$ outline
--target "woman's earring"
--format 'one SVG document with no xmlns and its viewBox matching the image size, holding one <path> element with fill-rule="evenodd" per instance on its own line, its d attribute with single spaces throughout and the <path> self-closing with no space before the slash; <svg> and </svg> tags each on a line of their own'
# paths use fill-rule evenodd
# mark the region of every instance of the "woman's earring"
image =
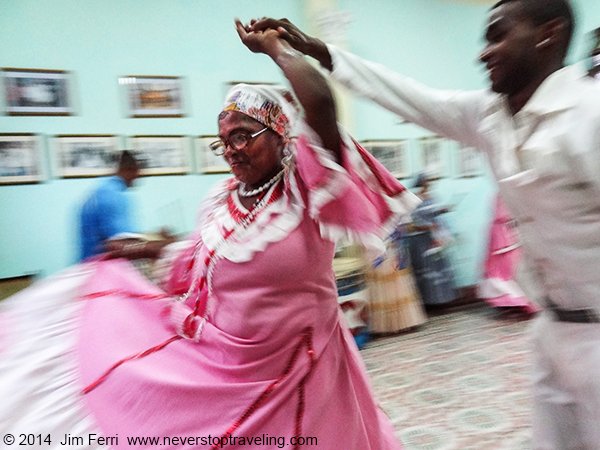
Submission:
<svg viewBox="0 0 600 450">
<path fill-rule="evenodd" d="M 292 155 L 291 151 L 288 147 L 289 143 L 288 141 L 282 151 L 282 164 L 285 171 L 288 172 L 290 168 L 292 159 Z"/>
</svg>

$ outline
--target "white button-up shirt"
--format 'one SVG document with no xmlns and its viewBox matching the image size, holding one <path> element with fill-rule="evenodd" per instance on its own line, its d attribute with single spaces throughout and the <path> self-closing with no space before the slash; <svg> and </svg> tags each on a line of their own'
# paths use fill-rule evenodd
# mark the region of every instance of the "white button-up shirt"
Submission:
<svg viewBox="0 0 600 450">
<path fill-rule="evenodd" d="M 504 200 L 519 223 L 524 246 L 535 265 L 543 295 L 564 308 L 594 307 L 600 310 L 600 82 L 585 77 L 583 72 L 574 67 L 566 67 L 547 78 L 524 107 L 515 116 L 511 115 L 505 97 L 487 90 L 475 91 L 446 91 L 429 88 L 413 80 L 393 72 L 381 65 L 369 62 L 329 45 L 333 63 L 332 76 L 344 85 L 408 120 L 441 135 L 480 149 L 487 154 Z"/>
</svg>

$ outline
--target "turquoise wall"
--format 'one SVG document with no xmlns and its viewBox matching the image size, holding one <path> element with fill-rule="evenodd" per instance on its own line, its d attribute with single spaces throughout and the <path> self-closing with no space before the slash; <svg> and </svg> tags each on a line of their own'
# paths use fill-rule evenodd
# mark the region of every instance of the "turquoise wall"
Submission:
<svg viewBox="0 0 600 450">
<path fill-rule="evenodd" d="M 182 0 L 0 0 L 0 67 L 41 68 L 69 70 L 74 74 L 74 90 L 77 114 L 71 117 L 18 117 L 0 116 L 0 132 L 31 132 L 42 134 L 46 171 L 50 170 L 51 136 L 59 134 L 116 134 L 122 136 L 145 134 L 198 135 L 217 133 L 216 118 L 225 90 L 223 82 L 235 80 L 279 81 L 279 72 L 265 57 L 251 54 L 240 43 L 234 29 L 233 18 L 238 16 L 246 20 L 257 15 L 286 16 L 302 24 L 302 4 L 294 0 L 212 1 Z M 86 194 L 98 183 L 98 179 L 59 179 L 50 173 L 50 178 L 40 184 L 19 186 L 0 186 L 0 278 L 33 273 L 49 274 L 72 264 L 77 257 L 76 211 Z M 180 232 L 191 231 L 199 202 L 208 190 L 222 175 L 190 175 L 182 176 L 144 177 L 132 192 L 141 230 L 154 230 L 163 225 L 170 225 Z M 119 77 L 130 74 L 172 75 L 185 77 L 187 117 L 174 119 L 127 119 L 122 106 L 123 97 L 117 82 Z M 164 220 L 165 212 L 174 211 L 174 217 Z"/>
<path fill-rule="evenodd" d="M 577 27 L 578 29 L 573 44 L 571 54 L 571 61 L 577 61 L 585 60 L 591 47 L 590 32 L 600 26 L 600 2 L 596 0 L 575 0 L 574 5 L 578 22 Z"/>
<path fill-rule="evenodd" d="M 279 81 L 279 72 L 266 57 L 251 54 L 241 46 L 233 27 L 233 17 L 249 18 L 262 15 L 285 16 L 302 26 L 310 23 L 302 0 L 255 0 L 248 2 L 229 0 L 0 0 L 0 67 L 66 69 L 73 73 L 77 114 L 71 117 L 20 117 L 0 116 L 0 132 L 32 132 L 41 134 L 47 179 L 40 184 L 0 187 L 0 279 L 32 273 L 51 274 L 74 262 L 77 254 L 76 209 L 98 179 L 59 179 L 50 172 L 52 154 L 51 137 L 58 134 L 116 134 L 122 137 L 139 134 L 182 134 L 190 136 L 216 133 L 216 117 L 224 92 L 223 82 L 234 80 Z M 439 0 L 381 0 L 373 3 L 360 0 L 338 0 L 339 9 L 349 12 L 351 19 L 347 32 L 347 48 L 369 59 L 377 60 L 435 86 L 450 88 L 477 88 L 485 86 L 483 72 L 476 63 L 487 6 L 455 3 Z M 456 204 L 455 211 L 447 217 L 458 239 L 453 254 L 460 286 L 476 283 L 485 245 L 490 201 L 495 189 L 488 177 L 456 179 L 454 163 L 449 156 L 449 177 L 437 183 L 436 192 L 441 201 Z M 142 231 L 169 225 L 179 232 L 189 231 L 194 224 L 197 206 L 207 191 L 222 175 L 191 174 L 183 176 L 144 177 L 131 193 Z M 132 74 L 184 76 L 186 117 L 175 119 L 134 119 L 125 117 L 117 78 Z M 362 100 L 352 101 L 352 120 L 348 125 L 359 139 L 409 138 L 413 167 L 418 168 L 420 157 L 417 138 L 427 133 L 415 127 L 400 124 L 392 115 Z M 581 32 L 600 26 L 600 1 L 578 0 Z M 584 54 L 586 42 L 580 33 L 574 47 L 574 61 Z"/>
</svg>

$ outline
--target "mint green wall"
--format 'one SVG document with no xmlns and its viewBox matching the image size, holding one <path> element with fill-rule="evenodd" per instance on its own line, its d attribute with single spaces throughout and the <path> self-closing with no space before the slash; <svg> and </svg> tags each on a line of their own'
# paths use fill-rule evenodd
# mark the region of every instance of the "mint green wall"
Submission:
<svg viewBox="0 0 600 450">
<path fill-rule="evenodd" d="M 577 33 L 574 39 L 571 54 L 571 61 L 580 61 L 586 58 L 590 48 L 590 31 L 600 27 L 600 2 L 597 0 L 575 0 L 574 5 L 578 20 L 577 29 Z"/>
<path fill-rule="evenodd" d="M 216 118 L 224 93 L 223 82 L 235 80 L 279 81 L 279 71 L 263 56 L 253 55 L 242 46 L 234 29 L 233 20 L 237 15 L 245 21 L 257 15 L 285 16 L 302 23 L 302 4 L 294 0 L 254 0 L 250 2 L 226 0 L 0 0 L 0 67 L 45 68 L 73 71 L 77 114 L 72 117 L 0 117 L 0 132 L 33 132 L 42 134 L 47 171 L 52 151 L 50 144 L 51 135 L 109 133 L 124 136 L 139 134 L 181 134 L 190 136 L 216 133 Z M 49 274 L 65 267 L 75 261 L 77 256 L 76 211 L 83 198 L 98 183 L 98 179 L 59 179 L 52 175 L 44 182 L 36 185 L 0 186 L 0 278 L 33 273 Z M 210 187 L 221 175 L 186 175 L 142 178 L 132 193 L 141 230 L 152 230 L 164 225 L 177 225 L 177 231 L 189 231 L 194 223 L 198 204 Z M 185 77 L 187 117 L 179 119 L 133 119 L 125 117 L 117 78 L 127 74 L 173 75 Z M 174 211 L 176 218 L 164 220 L 165 212 Z"/>
<path fill-rule="evenodd" d="M 233 28 L 233 17 L 245 19 L 261 15 L 286 16 L 301 25 L 307 24 L 304 1 L 297 0 L 102 0 L 0 0 L 0 67 L 27 67 L 69 70 L 73 72 L 77 115 L 70 117 L 0 117 L 0 132 L 33 132 L 42 134 L 46 170 L 50 170 L 51 135 L 109 133 L 125 136 L 140 134 L 181 134 L 190 136 L 216 133 L 216 116 L 224 93 L 223 82 L 234 80 L 280 81 L 279 72 L 266 57 L 251 54 L 241 46 Z M 487 6 L 461 4 L 438 0 L 381 0 L 374 2 L 359 0 L 338 0 L 339 9 L 350 12 L 352 21 L 348 29 L 348 48 L 360 55 L 386 64 L 435 86 L 453 88 L 477 88 L 485 86 L 482 70 L 475 63 Z M 99 179 L 58 179 L 53 173 L 41 184 L 18 186 L 0 186 L 0 278 L 36 273 L 48 274 L 64 268 L 75 260 L 77 254 L 75 216 L 79 204 Z M 465 285 L 477 282 L 489 217 L 488 206 L 495 188 L 488 178 L 460 179 L 450 177 L 437 183 L 437 193 L 441 201 L 450 201 L 458 195 L 464 198 L 449 219 L 459 239 L 453 258 L 457 268 L 459 284 Z M 169 224 L 182 233 L 192 228 L 198 204 L 209 187 L 222 176 L 191 174 L 184 176 L 154 177 L 143 178 L 131 194 L 135 203 L 141 230 L 152 230 Z M 125 117 L 117 77 L 130 74 L 173 75 L 184 77 L 187 116 L 180 119 L 131 119 Z M 416 138 L 425 132 L 409 125 L 399 125 L 393 116 L 364 101 L 357 100 L 352 104 L 353 118 L 351 127 L 358 138 Z M 595 0 L 577 0 L 582 31 L 600 26 L 600 3 Z M 585 40 L 579 36 L 575 46 L 576 60 L 584 53 Z M 420 156 L 414 140 L 411 144 L 411 156 L 416 167 Z"/>
</svg>

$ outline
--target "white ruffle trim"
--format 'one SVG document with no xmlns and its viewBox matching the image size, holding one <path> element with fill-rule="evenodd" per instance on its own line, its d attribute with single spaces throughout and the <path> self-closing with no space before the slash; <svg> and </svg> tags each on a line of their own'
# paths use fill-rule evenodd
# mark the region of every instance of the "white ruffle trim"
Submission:
<svg viewBox="0 0 600 450">
<path fill-rule="evenodd" d="M 254 221 L 244 229 L 240 229 L 224 242 L 222 242 L 223 230 L 239 227 L 229 212 L 226 199 L 230 192 L 228 185 L 222 186 L 220 191 L 210 201 L 215 207 L 209 220 L 205 220 L 201 228 L 201 234 L 204 244 L 210 249 L 218 248 L 218 255 L 233 262 L 240 263 L 252 260 L 255 253 L 264 251 L 269 244 L 281 241 L 301 223 L 305 206 L 300 195 L 296 181 L 292 175 L 285 181 L 288 187 L 286 188 L 287 194 L 265 207 L 263 211 L 257 215 Z M 268 197 L 276 187 L 276 185 L 271 188 L 267 194 Z"/>
<path fill-rule="evenodd" d="M 478 287 L 478 296 L 483 299 L 491 299 L 501 297 L 505 295 L 515 298 L 525 298 L 525 293 L 514 280 L 505 280 L 498 278 L 488 278 L 481 281 Z"/>
<path fill-rule="evenodd" d="M 239 227 L 230 213 L 227 203 L 227 197 L 237 185 L 231 179 L 223 181 L 212 190 L 202 208 L 201 237 L 208 249 L 218 248 L 219 256 L 237 263 L 250 261 L 255 253 L 263 251 L 268 245 L 285 239 L 301 222 L 305 213 L 306 206 L 296 178 L 297 174 L 293 162 L 289 172 L 284 175 L 285 191 L 284 196 L 266 207 L 246 229 L 238 229 L 226 242 L 222 242 L 223 231 Z M 319 224 L 320 233 L 323 238 L 333 242 L 346 242 L 357 243 L 379 254 L 385 250 L 383 239 L 392 232 L 398 224 L 408 219 L 412 210 L 420 203 L 418 197 L 406 190 L 394 197 L 384 196 L 392 214 L 382 228 L 368 232 L 361 232 L 336 224 L 329 224 L 320 220 L 320 211 L 330 202 L 340 197 L 352 182 L 346 169 L 336 162 L 330 151 L 324 149 L 319 138 L 310 127 L 304 124 L 296 131 L 308 139 L 309 146 L 322 166 L 331 170 L 323 185 L 307 192 L 309 208 L 308 215 Z M 382 191 L 379 182 L 363 161 L 350 136 L 341 129 L 343 142 L 348 160 L 356 172 L 374 192 Z M 277 187 L 273 186 L 267 195 Z"/>
<path fill-rule="evenodd" d="M 41 435 L 43 440 L 50 432 L 52 441 L 49 446 L 44 441 L 39 448 L 50 449 L 96 449 L 105 447 L 87 445 L 89 434 L 94 433 L 101 435 L 86 410 L 79 380 L 76 352 L 79 320 L 83 302 L 76 300 L 80 287 L 92 272 L 94 263 L 79 265 L 60 274 L 41 281 L 0 303 L 0 322 L 4 328 L 0 337 L 0 399 L 0 436 L 10 433 L 17 437 L 20 433 Z M 60 446 L 59 442 L 65 434 L 84 438 L 84 445 Z"/>
<path fill-rule="evenodd" d="M 309 191 L 310 217 L 319 223 L 321 237 L 336 243 L 341 242 L 347 242 L 361 245 L 376 255 L 383 254 L 385 250 L 384 239 L 395 230 L 398 224 L 410 221 L 410 214 L 421 201 L 418 197 L 406 189 L 395 197 L 383 196 L 392 214 L 388 220 L 378 230 L 371 232 L 360 232 L 338 225 L 330 224 L 319 221 L 319 213 L 326 204 L 343 194 L 344 189 L 352 182 L 346 170 L 335 161 L 331 152 L 324 149 L 318 135 L 306 125 L 302 132 L 309 140 L 310 146 L 323 166 L 332 170 L 331 176 L 323 186 Z M 350 135 L 339 126 L 346 156 L 353 169 L 366 184 L 375 192 L 381 192 L 381 187 L 379 181 L 363 160 Z"/>
</svg>

